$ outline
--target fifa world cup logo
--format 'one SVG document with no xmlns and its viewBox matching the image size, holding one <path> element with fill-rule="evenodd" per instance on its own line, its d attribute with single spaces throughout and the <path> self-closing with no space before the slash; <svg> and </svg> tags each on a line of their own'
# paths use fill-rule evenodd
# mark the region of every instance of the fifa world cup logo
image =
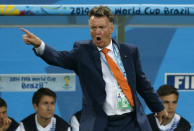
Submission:
<svg viewBox="0 0 194 131">
<path fill-rule="evenodd" d="M 65 76 L 64 78 L 65 82 L 65 86 L 69 86 L 70 78 L 70 76 Z"/>
</svg>

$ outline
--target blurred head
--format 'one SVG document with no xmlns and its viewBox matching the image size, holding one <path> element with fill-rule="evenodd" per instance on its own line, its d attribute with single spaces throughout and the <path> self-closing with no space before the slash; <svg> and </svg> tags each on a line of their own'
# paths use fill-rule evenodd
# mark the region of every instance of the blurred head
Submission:
<svg viewBox="0 0 194 131">
<path fill-rule="evenodd" d="M 1 98 L 0 99 L 0 128 L 3 126 L 4 120 L 8 118 L 7 109 L 7 105 L 5 101 Z"/>
<path fill-rule="evenodd" d="M 89 13 L 89 22 L 90 34 L 92 38 L 93 42 L 97 47 L 102 48 L 103 48 L 110 44 L 111 38 L 112 40 L 112 35 L 114 28 L 114 16 L 109 8 L 105 6 L 99 6 L 91 9 Z"/>
<path fill-rule="evenodd" d="M 54 114 L 55 109 L 56 97 L 56 93 L 51 90 L 47 88 L 41 88 L 35 92 L 33 96 L 32 102 L 35 110 L 38 117 L 38 118 L 48 120 L 52 118 Z"/>
<path fill-rule="evenodd" d="M 170 119 L 171 119 L 175 116 L 174 115 L 176 112 L 177 105 L 179 94 L 176 88 L 170 85 L 164 85 L 160 86 L 160 87 L 157 92 L 159 95 L 164 105 L 167 112 L 168 112 L 169 118 Z"/>
</svg>

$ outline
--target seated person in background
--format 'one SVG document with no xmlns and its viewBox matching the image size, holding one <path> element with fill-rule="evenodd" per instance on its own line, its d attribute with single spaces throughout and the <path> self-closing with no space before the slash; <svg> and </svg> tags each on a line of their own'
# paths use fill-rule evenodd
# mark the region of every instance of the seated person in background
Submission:
<svg viewBox="0 0 194 131">
<path fill-rule="evenodd" d="M 79 131 L 80 120 L 81 116 L 81 110 L 79 111 L 74 114 L 73 115 L 71 118 L 70 123 L 72 130 L 73 131 Z"/>
<path fill-rule="evenodd" d="M 155 116 L 154 114 L 149 114 L 148 117 L 150 124 L 152 127 L 153 131 L 190 131 L 190 129 L 191 127 L 189 122 L 182 117 L 180 115 L 176 114 L 176 110 L 179 94 L 176 88 L 172 86 L 168 85 L 162 85 L 157 91 L 161 99 L 162 100 L 166 110 L 168 113 L 168 118 L 166 118 L 164 124 L 162 125 L 161 126 L 158 120 Z"/>
<path fill-rule="evenodd" d="M 7 110 L 7 105 L 5 101 L 1 98 L 0 99 L 0 131 L 13 131 L 17 128 L 19 124 L 13 119 L 8 117 Z"/>
<path fill-rule="evenodd" d="M 70 131 L 70 127 L 69 127 L 68 123 L 58 116 L 54 114 L 55 110 L 56 97 L 56 93 L 51 90 L 47 88 L 41 88 L 35 92 L 32 99 L 33 106 L 36 112 L 36 113 L 30 115 L 21 121 L 20 125 L 19 126 L 16 131 Z"/>
</svg>

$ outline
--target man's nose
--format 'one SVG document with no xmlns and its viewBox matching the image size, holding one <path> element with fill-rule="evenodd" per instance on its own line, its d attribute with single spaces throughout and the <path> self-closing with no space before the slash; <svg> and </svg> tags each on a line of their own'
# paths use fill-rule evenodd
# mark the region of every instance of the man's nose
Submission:
<svg viewBox="0 0 194 131">
<path fill-rule="evenodd" d="M 169 107 L 171 110 L 174 106 L 174 104 L 173 103 L 169 103 Z"/>
<path fill-rule="evenodd" d="M 51 111 L 52 109 L 52 104 L 49 104 L 48 106 L 48 110 Z"/>
<path fill-rule="evenodd" d="M 96 34 L 101 34 L 101 29 L 99 28 L 96 29 Z"/>
</svg>

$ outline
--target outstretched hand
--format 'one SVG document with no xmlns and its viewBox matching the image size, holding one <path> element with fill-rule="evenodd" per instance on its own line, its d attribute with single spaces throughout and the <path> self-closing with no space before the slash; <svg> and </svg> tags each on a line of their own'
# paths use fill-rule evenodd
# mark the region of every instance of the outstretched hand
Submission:
<svg viewBox="0 0 194 131">
<path fill-rule="evenodd" d="M 29 31 L 23 28 L 21 28 L 21 32 L 22 30 L 25 34 L 22 36 L 24 41 L 27 45 L 32 45 L 36 48 L 40 46 L 42 41 L 39 39 L 41 38 L 39 38 L 35 35 Z"/>
<path fill-rule="evenodd" d="M 166 110 L 165 109 L 160 112 L 156 113 L 156 117 L 157 117 L 161 125 L 166 125 L 166 121 L 168 120 L 168 114 Z"/>
</svg>

